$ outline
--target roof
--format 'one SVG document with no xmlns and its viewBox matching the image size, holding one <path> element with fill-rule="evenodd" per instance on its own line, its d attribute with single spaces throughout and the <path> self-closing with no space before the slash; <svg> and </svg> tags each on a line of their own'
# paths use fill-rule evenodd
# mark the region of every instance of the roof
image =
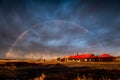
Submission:
<svg viewBox="0 0 120 80">
<path fill-rule="evenodd" d="M 99 58 L 114 58 L 114 57 L 110 55 L 105 53 L 106 54 L 101 54 L 101 55 L 97 57 Z"/>
<path fill-rule="evenodd" d="M 68 57 L 71 58 L 76 59 L 80 59 L 81 58 L 82 59 L 87 58 L 91 58 L 95 55 L 91 54 L 83 54 L 79 55 L 75 55 Z"/>
<path fill-rule="evenodd" d="M 98 58 L 98 56 L 91 56 L 93 57 L 89 57 L 93 59 L 94 58 Z"/>
</svg>

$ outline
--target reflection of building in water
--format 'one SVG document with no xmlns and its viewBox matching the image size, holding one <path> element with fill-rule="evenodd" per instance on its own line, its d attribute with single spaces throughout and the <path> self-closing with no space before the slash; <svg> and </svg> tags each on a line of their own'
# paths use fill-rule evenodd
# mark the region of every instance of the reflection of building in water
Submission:
<svg viewBox="0 0 120 80">
<path fill-rule="evenodd" d="M 57 59 L 60 61 L 69 62 L 67 61 L 72 62 L 97 62 L 95 61 L 102 62 L 110 62 L 115 60 L 115 57 L 112 56 L 108 54 L 102 54 L 98 56 L 93 55 L 95 54 L 90 53 L 86 54 L 82 54 L 78 55 L 80 54 L 69 56 L 66 57 L 66 56 L 62 58 Z"/>
</svg>

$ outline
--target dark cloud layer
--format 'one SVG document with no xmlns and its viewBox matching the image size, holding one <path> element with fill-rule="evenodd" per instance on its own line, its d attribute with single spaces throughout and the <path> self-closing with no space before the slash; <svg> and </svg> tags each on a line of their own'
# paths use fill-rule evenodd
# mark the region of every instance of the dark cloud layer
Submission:
<svg viewBox="0 0 120 80">
<path fill-rule="evenodd" d="M 106 52 L 110 53 L 114 55 L 120 55 L 120 42 L 119 44 L 120 38 L 120 9 L 119 11 L 120 5 L 120 1 L 118 0 L 10 0 L 1 0 L 0 3 L 0 55 L 2 58 L 6 58 L 8 52 L 9 52 L 13 53 L 8 55 L 9 57 L 11 55 L 17 58 L 16 56 L 23 56 L 28 57 L 33 55 L 34 53 L 37 57 L 39 53 L 40 54 L 42 55 L 46 54 L 55 55 L 61 55 L 70 54 L 78 52 L 93 52 L 97 53 Z M 26 31 L 27 31 L 18 41 L 17 39 Z M 12 48 L 10 47 L 13 47 L 11 51 L 8 51 Z"/>
</svg>

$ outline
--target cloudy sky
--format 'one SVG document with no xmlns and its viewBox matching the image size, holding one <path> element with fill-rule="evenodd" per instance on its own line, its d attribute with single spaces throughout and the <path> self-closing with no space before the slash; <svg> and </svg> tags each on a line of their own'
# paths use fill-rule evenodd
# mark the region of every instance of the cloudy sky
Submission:
<svg viewBox="0 0 120 80">
<path fill-rule="evenodd" d="M 0 58 L 47 58 L 66 55 L 70 55 L 78 53 L 93 53 L 97 55 L 103 53 L 108 53 L 112 55 L 120 55 L 120 1 L 118 0 L 0 0 Z"/>
</svg>

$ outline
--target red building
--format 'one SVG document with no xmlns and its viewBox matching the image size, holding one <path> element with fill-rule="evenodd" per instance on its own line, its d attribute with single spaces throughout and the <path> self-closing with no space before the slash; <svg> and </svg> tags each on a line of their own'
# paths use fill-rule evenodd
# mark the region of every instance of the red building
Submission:
<svg viewBox="0 0 120 80">
<path fill-rule="evenodd" d="M 115 57 L 112 56 L 106 53 L 102 54 L 98 56 L 99 61 L 103 61 L 101 62 L 108 61 L 114 61 Z"/>
<path fill-rule="evenodd" d="M 89 53 L 87 54 L 75 55 L 69 57 L 69 60 L 78 61 L 82 62 L 85 61 L 91 61 L 97 57 L 93 55 L 95 54 Z"/>
<path fill-rule="evenodd" d="M 102 54 L 98 56 L 93 55 L 95 54 L 89 53 L 87 54 L 82 54 L 78 55 L 80 54 L 70 56 L 66 58 L 65 57 L 60 59 L 63 61 L 68 61 L 81 62 L 94 62 L 98 61 L 99 62 L 110 61 L 114 61 L 115 57 L 112 56 L 108 54 Z"/>
</svg>

